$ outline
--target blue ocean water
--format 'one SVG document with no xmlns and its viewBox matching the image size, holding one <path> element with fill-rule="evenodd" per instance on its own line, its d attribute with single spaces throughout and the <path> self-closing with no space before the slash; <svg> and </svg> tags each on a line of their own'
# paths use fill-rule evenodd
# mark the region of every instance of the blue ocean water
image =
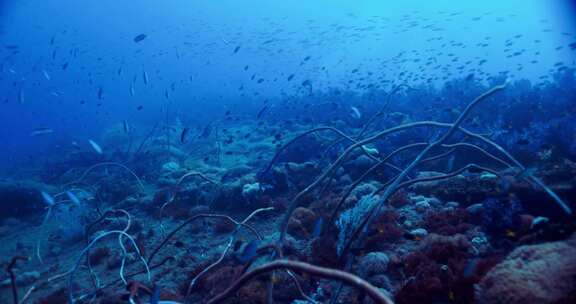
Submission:
<svg viewBox="0 0 576 304">
<path fill-rule="evenodd" d="M 423 1 L 330 0 L 304 1 L 227 0 L 217 1 L 22 0 L 0 2 L 0 239 L 4 239 L 3 261 L 19 255 L 16 293 L 31 303 L 89 302 L 112 303 L 169 301 L 199 303 L 216 298 L 242 274 L 267 262 L 288 259 L 356 275 L 397 303 L 498 303 L 504 296 L 489 288 L 497 276 L 516 282 L 500 273 L 511 253 L 529 244 L 573 247 L 576 152 L 576 5 L 571 1 Z M 269 278 L 260 277 L 233 295 L 222 296 L 231 303 L 363 303 L 372 293 L 341 290 L 342 280 L 325 275 L 309 280 L 310 271 L 293 266 L 276 266 L 297 273 L 277 271 Z M 151 261 L 156 253 L 178 266 L 153 268 L 150 278 L 137 274 L 124 281 L 124 263 L 131 274 L 161 261 Z M 546 293 L 543 302 L 574 300 L 573 285 Z M 9 304 L 13 296 L 8 275 L 0 290 L 1 302 Z M 188 218 L 200 215 L 201 219 L 176 236 L 169 234 Z M 564 282 L 568 275 L 551 266 L 545 275 Z M 519 289 L 505 292 L 520 303 L 531 294 Z M 108 234 L 118 236 L 103 244 L 98 237 Z M 285 287 L 294 279 L 301 291 Z M 255 226 L 243 230 L 245 217 Z M 563 253 L 564 265 L 576 264 Z M 122 294 L 136 283 L 135 293 Z"/>
</svg>

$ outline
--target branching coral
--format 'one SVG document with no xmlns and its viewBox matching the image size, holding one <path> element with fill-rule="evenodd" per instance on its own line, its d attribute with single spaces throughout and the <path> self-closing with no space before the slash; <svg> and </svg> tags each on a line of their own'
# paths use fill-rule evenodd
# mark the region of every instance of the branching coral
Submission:
<svg viewBox="0 0 576 304">
<path fill-rule="evenodd" d="M 6 268 L 6 270 L 9 274 L 10 278 L 13 301 L 14 304 L 19 304 L 17 287 L 16 286 L 16 278 L 13 269 L 17 262 L 21 260 L 24 261 L 28 261 L 29 259 L 28 257 L 22 256 L 14 256 Z"/>
<path fill-rule="evenodd" d="M 68 302 L 71 304 L 75 303 L 76 301 L 73 294 L 73 290 L 74 276 L 81 263 L 82 257 L 99 241 L 107 236 L 117 234 L 125 237 L 130 241 L 139 257 L 145 267 L 148 274 L 148 280 L 152 279 L 151 278 L 150 272 L 148 264 L 144 258 L 140 253 L 140 251 L 134 239 L 130 235 L 123 231 L 113 230 L 104 233 L 98 236 L 87 245 L 82 251 L 78 257 L 76 262 L 74 266 L 71 270 L 69 275 L 68 286 Z M 121 277 L 124 277 L 123 271 L 122 267 L 120 274 Z M 122 244 L 123 251 L 125 249 Z"/>
<path fill-rule="evenodd" d="M 180 177 L 176 183 L 169 192 L 167 196 L 166 202 L 164 202 L 160 209 L 160 215 L 159 213 L 161 231 L 164 231 L 163 217 L 164 211 L 167 206 L 171 204 L 175 201 L 178 194 L 177 190 L 186 179 L 193 177 L 197 177 L 211 184 L 216 185 L 220 184 L 207 177 L 203 174 L 198 172 L 188 172 Z"/>
<path fill-rule="evenodd" d="M 261 208 L 263 209 L 258 209 L 253 212 L 247 217 L 243 221 L 236 224 L 236 229 L 231 235 L 228 243 L 225 248 L 220 257 L 217 261 L 210 265 L 197 275 L 193 278 L 188 287 L 187 293 L 186 294 L 186 298 L 188 298 L 194 285 L 199 278 L 213 268 L 220 264 L 227 254 L 231 249 L 233 244 L 236 239 L 236 233 L 239 228 L 243 226 L 253 217 L 259 213 L 262 212 L 273 210 L 273 208 Z M 257 236 L 261 239 L 257 233 Z"/>
</svg>

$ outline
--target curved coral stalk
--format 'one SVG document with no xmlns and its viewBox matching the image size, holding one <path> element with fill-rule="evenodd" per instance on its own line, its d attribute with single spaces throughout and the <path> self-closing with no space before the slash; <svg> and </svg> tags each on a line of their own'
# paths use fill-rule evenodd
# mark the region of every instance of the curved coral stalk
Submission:
<svg viewBox="0 0 576 304">
<path fill-rule="evenodd" d="M 302 262 L 286 260 L 276 260 L 253 269 L 243 275 L 224 291 L 207 302 L 209 304 L 220 303 L 245 284 L 254 278 L 260 275 L 279 269 L 286 269 L 298 272 L 303 272 L 310 275 L 322 278 L 341 281 L 360 290 L 371 298 L 375 303 L 382 304 L 393 304 L 392 300 L 378 289 L 366 281 L 350 273 L 339 270 L 317 266 Z"/>
<path fill-rule="evenodd" d="M 148 264 L 144 258 L 141 254 L 139 249 L 135 241 L 132 236 L 123 231 L 117 230 L 112 230 L 114 231 L 109 231 L 102 234 L 97 237 L 84 248 L 80 254 L 74 266 L 71 270 L 68 282 L 68 304 L 74 304 L 75 302 L 72 289 L 74 280 L 74 275 L 79 266 L 83 256 L 88 252 L 90 248 L 94 246 L 98 241 L 107 236 L 114 234 L 118 234 L 127 238 L 132 244 L 135 250 L 146 269 L 148 276 L 148 280 L 150 280 L 151 276 Z M 120 273 L 120 276 L 124 278 L 123 273 Z"/>
<path fill-rule="evenodd" d="M 80 183 L 86 176 L 89 173 L 93 170 L 99 167 L 104 166 L 115 166 L 120 167 L 124 169 L 129 172 L 132 176 L 134 176 L 140 187 L 142 191 L 143 190 L 145 189 L 143 184 L 139 177 L 129 168 L 124 165 L 120 163 L 114 162 L 101 162 L 103 163 L 98 163 L 90 167 L 86 170 L 84 172 L 77 180 L 68 183 L 63 186 Z"/>
</svg>

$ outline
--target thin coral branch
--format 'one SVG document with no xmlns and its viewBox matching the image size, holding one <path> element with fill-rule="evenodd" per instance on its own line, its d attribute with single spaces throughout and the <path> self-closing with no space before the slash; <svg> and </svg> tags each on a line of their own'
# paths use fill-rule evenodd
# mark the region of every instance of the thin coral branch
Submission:
<svg viewBox="0 0 576 304">
<path fill-rule="evenodd" d="M 176 186 L 177 186 L 181 185 L 186 178 L 191 177 L 198 177 L 202 179 L 203 180 L 215 185 L 219 185 L 219 183 L 207 177 L 201 173 L 199 172 L 188 172 L 179 178 L 176 184 Z"/>
<path fill-rule="evenodd" d="M 24 261 L 28 261 L 30 257 L 24 256 L 14 256 L 9 263 L 6 268 L 6 272 L 10 275 L 11 289 L 13 298 L 13 302 L 14 304 L 18 304 L 19 303 L 18 296 L 18 292 L 16 284 L 16 278 L 13 269 L 17 262 L 21 260 Z"/>
<path fill-rule="evenodd" d="M 266 175 L 279 158 L 282 152 L 290 146 L 301 138 L 314 133 L 324 131 L 330 131 L 340 136 L 343 140 L 347 140 L 353 143 L 357 142 L 352 138 L 341 131 L 335 128 L 331 127 L 317 127 L 304 132 L 296 136 L 286 143 L 276 151 L 276 153 L 265 169 L 260 172 L 260 175 Z M 368 157 L 375 159 L 372 155 L 363 150 Z"/>
<path fill-rule="evenodd" d="M 110 282 L 105 284 L 95 291 L 93 291 L 90 293 L 82 296 L 79 298 L 86 298 L 91 297 L 95 295 L 105 289 L 113 286 L 121 282 L 122 282 L 123 285 L 122 279 L 118 278 Z M 171 257 L 167 257 L 157 264 L 150 266 L 149 267 L 150 272 L 151 271 L 162 266 L 168 262 L 169 261 L 174 261 L 175 259 L 174 257 L 170 256 Z M 130 273 L 125 275 L 125 278 L 130 278 L 147 272 L 147 268 L 139 271 Z M 161 303 L 163 302 L 158 302 Z"/>
<path fill-rule="evenodd" d="M 89 250 L 92 247 L 99 241 L 105 237 L 115 234 L 120 234 L 127 238 L 132 244 L 137 254 L 144 265 L 147 271 L 148 275 L 148 280 L 151 280 L 151 276 L 150 271 L 148 264 L 142 255 L 135 241 L 132 236 L 123 231 L 113 230 L 104 233 L 95 238 L 90 244 L 83 249 L 78 258 L 74 266 L 71 270 L 68 282 L 68 300 L 69 304 L 74 304 L 75 300 L 73 294 L 73 289 L 74 275 L 78 268 L 81 263 L 82 258 Z M 123 274 L 120 275 L 123 276 Z"/>
<path fill-rule="evenodd" d="M 144 138 L 138 147 L 135 151 L 133 155 L 132 160 L 136 160 L 145 146 L 147 142 L 150 138 L 156 131 L 160 122 L 161 121 L 159 121 L 155 123 L 155 124 Z"/>
<path fill-rule="evenodd" d="M 64 186 L 81 183 L 84 178 L 93 170 L 99 167 L 106 166 L 116 166 L 124 169 L 128 172 L 135 178 L 139 185 L 139 186 L 143 192 L 145 188 L 142 182 L 138 176 L 131 169 L 120 163 L 114 162 L 103 162 L 94 165 L 85 170 L 83 174 L 76 180 L 65 184 Z"/>
<path fill-rule="evenodd" d="M 391 152 L 386 156 L 379 162 L 375 164 L 367 170 L 349 186 L 344 194 L 340 199 L 333 211 L 330 218 L 330 222 L 333 222 L 337 214 L 341 207 L 349 196 L 357 186 L 359 186 L 362 181 L 368 176 L 373 173 L 383 165 L 383 163 L 387 161 L 394 156 L 406 150 L 422 146 L 427 144 L 425 143 L 415 143 L 413 144 L 406 145 L 395 150 Z"/>
<path fill-rule="evenodd" d="M 387 94 L 385 103 L 382 106 L 379 111 L 374 114 L 364 125 L 360 132 L 358 133 L 357 138 L 362 138 L 362 137 L 366 132 L 370 126 L 377 118 L 383 116 L 386 111 L 388 107 L 390 104 L 391 97 L 402 88 L 408 88 L 406 89 L 416 90 L 406 84 L 400 84 L 398 85 L 397 85 Z"/>
<path fill-rule="evenodd" d="M 150 255 L 148 258 L 148 262 L 149 264 L 162 247 L 164 247 L 173 236 L 179 231 L 189 224 L 199 219 L 204 218 L 217 218 L 221 219 L 226 220 L 236 225 L 239 225 L 244 227 L 251 231 L 257 238 L 262 239 L 262 236 L 254 228 L 247 224 L 239 222 L 226 215 L 214 214 L 197 214 L 188 219 L 182 223 L 172 230 L 154 250 L 152 250 Z"/>
<path fill-rule="evenodd" d="M 396 191 L 410 186 L 419 183 L 435 181 L 446 179 L 456 176 L 466 171 L 473 169 L 488 172 L 498 176 L 502 175 L 499 172 L 489 168 L 484 167 L 471 163 L 463 167 L 448 173 L 441 174 L 439 175 L 426 177 L 418 178 L 400 183 L 397 187 Z M 382 187 L 377 189 L 374 194 L 377 194 L 384 190 L 387 187 Z"/>
<path fill-rule="evenodd" d="M 203 270 L 192 279 L 188 287 L 185 298 L 189 299 L 192 289 L 197 281 L 199 279 L 206 273 L 220 264 L 223 260 L 231 248 L 234 243 L 236 239 L 237 232 L 239 228 L 246 224 L 250 219 L 256 215 L 261 212 L 270 211 L 274 209 L 272 206 L 267 208 L 261 208 L 254 211 L 247 217 L 241 222 L 237 224 L 235 229 L 230 236 L 229 241 L 221 255 L 219 259 L 215 262 L 210 265 Z"/>
<path fill-rule="evenodd" d="M 174 187 L 178 187 L 179 186 L 183 183 L 186 178 L 193 177 L 198 177 L 205 181 L 214 185 L 220 185 L 219 183 L 207 177 L 201 173 L 197 172 L 188 172 L 179 178 Z M 160 227 L 163 234 L 165 233 L 164 228 L 163 217 L 164 219 L 164 211 L 167 206 L 171 204 L 175 201 L 178 194 L 176 190 L 161 207 L 160 209 L 159 216 Z"/>
<path fill-rule="evenodd" d="M 126 217 L 126 227 L 121 231 L 127 233 L 131 226 L 131 215 L 126 210 L 122 209 L 114 209 L 105 211 L 98 219 L 86 226 L 84 238 L 87 246 L 89 243 L 89 234 L 93 227 L 107 218 L 117 213 L 121 213 L 122 215 Z M 86 262 L 94 287 L 98 289 L 99 287 L 99 282 L 98 278 L 96 274 L 93 270 L 90 261 L 90 253 L 89 249 L 86 253 Z M 120 273 L 124 283 L 126 284 L 126 281 L 123 276 L 123 272 L 126 256 L 127 258 L 127 253 L 122 240 L 123 235 L 119 233 L 118 240 L 119 244 L 123 252 L 122 263 Z"/>
<path fill-rule="evenodd" d="M 19 304 L 23 304 L 24 303 L 28 300 L 34 290 L 36 290 L 36 285 L 35 287 L 34 285 L 30 287 L 19 302 Z"/>
<path fill-rule="evenodd" d="M 333 280 L 341 281 L 358 289 L 370 297 L 375 303 L 382 304 L 393 304 L 393 301 L 387 295 L 383 294 L 380 290 L 364 280 L 350 273 L 339 270 L 317 266 L 303 262 L 284 260 L 276 260 L 253 269 L 243 275 L 224 291 L 208 301 L 207 304 L 213 304 L 222 302 L 245 284 L 256 277 L 263 274 L 279 269 L 287 269 L 298 272 L 302 272 L 312 276 Z"/>
<path fill-rule="evenodd" d="M 308 296 L 304 291 L 298 279 L 295 274 L 291 271 L 290 270 L 286 270 L 286 272 L 290 277 L 293 281 L 297 288 L 302 298 L 303 298 L 307 301 L 314 304 L 318 302 Z"/>
</svg>

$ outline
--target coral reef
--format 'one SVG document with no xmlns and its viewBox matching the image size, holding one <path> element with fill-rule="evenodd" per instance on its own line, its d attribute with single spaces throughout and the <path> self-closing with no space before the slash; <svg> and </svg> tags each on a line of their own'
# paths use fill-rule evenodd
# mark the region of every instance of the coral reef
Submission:
<svg viewBox="0 0 576 304">
<path fill-rule="evenodd" d="M 469 104 L 460 104 L 458 114 L 435 113 L 434 120 L 419 120 L 421 115 L 399 103 L 393 113 L 374 108 L 374 117 L 350 122 L 348 117 L 335 119 L 335 128 L 297 119 L 270 121 L 225 119 L 212 122 L 192 136 L 180 122 L 136 135 L 129 146 L 116 127 L 103 137 L 105 147 L 117 146 L 121 153 L 103 151 L 97 159 L 62 156 L 56 169 L 46 173 L 47 177 L 30 177 L 25 181 L 4 180 L 0 183 L 1 217 L 0 237 L 5 241 L 4 256 L 27 255 L 32 259 L 13 268 L 1 281 L 0 301 L 8 303 L 13 285 L 17 294 L 34 303 L 83 303 L 90 299 L 104 303 L 148 303 L 155 298 L 178 303 L 267 303 L 272 299 L 278 303 L 518 303 L 522 302 L 565 303 L 574 300 L 575 251 L 573 205 L 576 166 L 570 159 L 569 142 L 563 142 L 562 155 L 552 154 L 532 168 L 522 164 L 531 157 L 516 157 L 518 150 L 499 133 L 487 136 L 472 121 L 492 121 L 494 117 L 486 114 L 486 103 L 515 104 L 502 110 L 507 114 L 517 105 L 500 84 L 482 94 L 479 86 L 467 92 Z M 519 116 L 505 118 L 519 129 L 510 129 L 515 141 L 532 136 L 549 136 L 558 125 L 521 124 Z M 437 96 L 464 98 L 452 87 L 444 87 L 440 93 L 428 88 L 413 91 L 400 86 L 385 95 L 416 99 Z M 528 144 L 520 150 L 536 153 L 539 148 Z M 320 114 L 317 121 L 331 122 Z M 465 86 L 455 81 L 451 86 Z"/>
</svg>

